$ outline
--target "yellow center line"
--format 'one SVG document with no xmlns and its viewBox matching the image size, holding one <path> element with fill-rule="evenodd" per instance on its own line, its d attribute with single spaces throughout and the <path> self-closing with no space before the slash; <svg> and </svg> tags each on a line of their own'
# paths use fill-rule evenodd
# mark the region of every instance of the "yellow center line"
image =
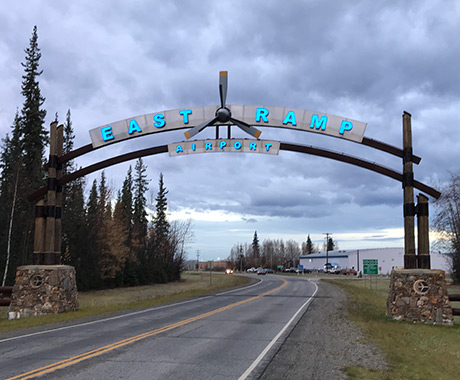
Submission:
<svg viewBox="0 0 460 380">
<path fill-rule="evenodd" d="M 173 329 L 191 323 L 232 308 L 263 297 L 282 289 L 287 283 L 287 281 L 283 279 L 283 284 L 276 288 L 259 295 L 207 312 L 163 327 L 140 334 L 99 348 L 86 352 L 52 364 L 5 379 L 6 380 L 30 379 L 80 362 L 132 343 Z"/>
</svg>

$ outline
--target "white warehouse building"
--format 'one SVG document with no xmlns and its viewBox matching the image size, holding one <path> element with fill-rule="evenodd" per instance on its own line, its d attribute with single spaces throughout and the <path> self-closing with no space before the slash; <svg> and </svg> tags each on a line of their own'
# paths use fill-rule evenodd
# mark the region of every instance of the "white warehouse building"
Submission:
<svg viewBox="0 0 460 380">
<path fill-rule="evenodd" d="M 363 271 L 363 260 L 373 259 L 378 261 L 378 274 L 390 274 L 393 269 L 403 269 L 404 265 L 404 248 L 376 248 L 374 249 L 344 250 L 335 251 L 323 252 L 300 256 L 300 260 L 299 264 L 305 269 L 314 270 L 323 270 L 326 260 L 333 265 L 337 265 L 344 269 L 354 269 L 357 271 Z M 436 252 L 430 254 L 431 262 L 431 269 L 440 269 L 449 272 L 449 258 L 444 254 Z"/>
</svg>

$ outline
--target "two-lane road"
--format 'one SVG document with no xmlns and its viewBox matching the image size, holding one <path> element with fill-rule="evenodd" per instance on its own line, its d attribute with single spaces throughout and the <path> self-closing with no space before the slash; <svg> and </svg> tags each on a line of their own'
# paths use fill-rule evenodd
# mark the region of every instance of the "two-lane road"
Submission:
<svg viewBox="0 0 460 380">
<path fill-rule="evenodd" d="M 3 339 L 0 335 L 0 370 L 2 379 L 27 379 L 42 376 L 47 379 L 245 379 L 254 378 L 266 365 L 284 339 L 287 332 L 303 313 L 317 290 L 316 284 L 301 277 L 281 277 L 268 275 L 258 277 L 263 281 L 244 288 L 165 306 L 146 309 L 114 317 Z"/>
</svg>

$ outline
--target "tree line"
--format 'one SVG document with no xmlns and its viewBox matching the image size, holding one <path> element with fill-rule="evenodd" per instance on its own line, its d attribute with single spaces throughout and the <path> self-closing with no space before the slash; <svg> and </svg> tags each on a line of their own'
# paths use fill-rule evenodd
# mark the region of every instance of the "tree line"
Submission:
<svg viewBox="0 0 460 380">
<path fill-rule="evenodd" d="M 309 234 L 306 240 L 300 244 L 292 239 L 287 240 L 286 242 L 282 239 L 266 239 L 260 244 L 257 232 L 255 230 L 252 243 L 237 243 L 231 249 L 227 260 L 232 267 L 238 269 L 243 269 L 253 267 L 259 267 L 270 268 L 276 270 L 279 265 L 285 268 L 298 267 L 300 255 L 306 255 L 318 252 L 320 251 L 320 247 L 312 242 Z M 338 248 L 338 244 L 329 236 L 327 243 L 327 250 L 331 251 Z"/>
<path fill-rule="evenodd" d="M 83 181 L 75 181 L 64 193 L 64 217 L 62 221 L 62 237 L 63 263 L 74 266 L 77 272 L 77 284 L 79 289 L 84 290 L 88 289 L 161 283 L 178 280 L 185 256 L 185 248 L 192 235 L 191 221 L 169 223 L 167 219 L 167 192 L 162 173 L 159 178 L 159 189 L 155 199 L 153 219 L 149 222 L 147 215 L 148 206 L 146 196 L 149 181 L 145 173 L 147 168 L 140 157 L 136 163 L 134 169 L 130 166 L 121 188 L 114 197 L 113 190 L 108 187 L 105 172 L 101 173 L 99 181 L 94 180 L 86 203 L 83 193 Z"/>
<path fill-rule="evenodd" d="M 155 199 L 153 219 L 149 222 L 147 215 L 147 203 L 146 196 L 149 180 L 146 175 L 146 166 L 140 158 L 133 169 L 129 168 L 121 189 L 116 192 L 108 186 L 104 171 L 93 183 L 86 200 L 85 193 L 85 178 L 80 178 L 63 187 L 62 224 L 62 244 L 61 263 L 75 266 L 77 273 L 77 283 L 80 290 L 119 286 L 128 286 L 173 281 L 179 278 L 186 245 L 192 234 L 191 221 L 169 223 L 167 219 L 167 192 L 162 173 L 159 177 L 159 189 Z M 49 143 L 48 129 L 44 125 L 47 112 L 43 107 L 45 100 L 40 91 L 39 78 L 43 71 L 38 68 L 41 55 L 38 43 L 37 27 L 34 27 L 28 47 L 25 51 L 24 74 L 22 78 L 21 93 L 25 99 L 21 110 L 17 111 L 10 131 L 2 141 L 0 157 L 0 268 L 2 275 L 2 285 L 13 285 L 16 266 L 32 264 L 35 213 L 34 204 L 27 201 L 27 196 L 46 184 L 45 151 Z M 64 154 L 72 151 L 75 138 L 69 109 L 64 122 Z M 62 167 L 64 175 L 77 169 L 75 162 L 69 161 Z M 56 113 L 54 121 L 59 121 Z"/>
</svg>

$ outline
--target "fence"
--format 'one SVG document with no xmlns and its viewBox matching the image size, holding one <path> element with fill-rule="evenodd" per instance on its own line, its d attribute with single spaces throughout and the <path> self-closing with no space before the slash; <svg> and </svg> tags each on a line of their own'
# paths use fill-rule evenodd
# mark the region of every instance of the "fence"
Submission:
<svg viewBox="0 0 460 380">
<path fill-rule="evenodd" d="M 0 306 L 9 306 L 11 301 L 11 296 L 13 287 L 9 286 L 11 287 L 0 287 Z"/>
<path fill-rule="evenodd" d="M 449 298 L 450 302 L 460 302 L 460 294 L 449 294 Z M 460 316 L 460 308 L 453 308 L 452 306 L 452 311 L 454 316 Z"/>
</svg>

